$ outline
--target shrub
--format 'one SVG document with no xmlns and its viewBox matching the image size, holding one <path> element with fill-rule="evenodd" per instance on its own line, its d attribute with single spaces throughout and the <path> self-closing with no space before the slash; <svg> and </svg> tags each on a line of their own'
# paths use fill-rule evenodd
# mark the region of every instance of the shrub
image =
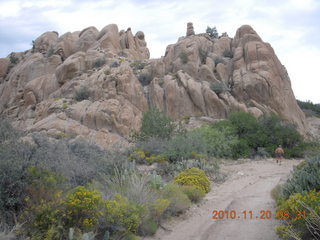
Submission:
<svg viewBox="0 0 320 240">
<path fill-rule="evenodd" d="M 47 52 L 47 56 L 48 58 L 52 56 L 52 54 L 53 56 L 55 52 L 53 48 L 50 48 Z"/>
<path fill-rule="evenodd" d="M 24 214 L 25 214 L 24 220 L 25 222 L 22 229 L 23 230 L 23 234 L 31 236 L 33 240 L 52 239 L 63 239 L 65 232 L 65 227 L 63 221 L 64 210 L 63 207 L 63 203 L 61 199 L 57 199 L 56 201 L 49 201 L 47 202 L 43 201 L 39 204 L 27 209 Z"/>
<path fill-rule="evenodd" d="M 116 61 L 114 61 L 111 65 L 110 67 L 115 68 L 119 67 L 120 66 L 118 62 Z"/>
<path fill-rule="evenodd" d="M 239 139 L 235 145 L 233 146 L 232 151 L 232 158 L 235 159 L 242 158 L 246 158 L 250 157 L 252 151 L 250 147 L 249 146 L 248 142 L 244 139 Z"/>
<path fill-rule="evenodd" d="M 280 213 L 278 217 L 282 217 L 284 212 L 287 216 L 291 216 L 287 220 L 289 225 L 284 228 L 282 227 L 282 236 L 284 232 L 290 235 L 288 230 L 292 229 L 293 230 L 304 239 L 311 239 L 312 236 L 320 236 L 320 229 L 315 228 L 311 230 L 308 228 L 314 224 L 313 219 L 319 218 L 320 210 L 320 204 L 319 206 L 320 198 L 320 192 L 313 190 L 303 195 L 298 193 L 292 195 L 285 201 L 280 204 L 277 209 L 277 212 Z"/>
<path fill-rule="evenodd" d="M 215 179 L 219 178 L 219 165 L 217 160 L 213 159 L 208 160 L 200 159 L 189 159 L 187 160 L 183 160 L 171 163 L 167 163 L 159 164 L 159 168 L 158 170 L 161 174 L 166 175 L 173 178 L 175 176 L 181 172 L 187 169 L 192 168 L 198 168 L 202 170 L 206 173 L 207 176 L 210 176 L 210 178 Z"/>
<path fill-rule="evenodd" d="M 179 56 L 182 64 L 184 64 L 188 63 L 189 59 L 188 58 L 188 54 L 186 52 L 182 51 Z"/>
<path fill-rule="evenodd" d="M 214 59 L 215 65 L 216 66 L 220 63 L 225 64 L 225 60 L 224 62 L 223 58 L 219 57 L 217 57 Z"/>
<path fill-rule="evenodd" d="M 135 160 L 136 162 L 141 163 L 145 163 L 146 158 L 146 154 L 149 154 L 144 151 L 145 150 L 140 149 L 136 149 L 134 152 L 129 155 L 129 159 Z"/>
<path fill-rule="evenodd" d="M 102 66 L 106 63 L 106 60 L 104 59 L 98 58 L 100 59 L 95 60 L 94 64 L 93 62 L 93 67 L 96 68 L 98 68 Z"/>
<path fill-rule="evenodd" d="M 205 174 L 205 172 L 197 168 L 190 168 L 192 169 L 187 169 L 185 170 L 175 177 L 174 182 L 176 184 L 182 185 L 193 186 L 197 188 L 202 191 L 202 192 L 207 193 L 210 191 L 210 182 L 208 178 Z"/>
<path fill-rule="evenodd" d="M 192 153 L 194 152 L 205 153 L 206 151 L 205 145 L 205 141 L 203 137 L 200 133 L 194 132 L 190 132 L 186 134 L 179 134 L 175 136 L 170 140 L 168 142 L 165 148 L 165 150 L 164 155 L 172 162 L 176 161 L 180 161 L 184 159 L 187 159 L 192 158 Z"/>
<path fill-rule="evenodd" d="M 317 156 L 312 158 L 307 161 L 302 163 L 296 167 L 295 167 L 291 177 L 288 179 L 284 185 L 284 188 L 283 193 L 285 198 L 287 199 L 291 194 L 295 193 L 299 193 L 303 194 L 312 190 L 314 190 L 319 191 L 320 189 L 320 155 Z"/>
<path fill-rule="evenodd" d="M 167 145 L 168 144 L 168 140 L 156 137 L 150 137 L 145 140 L 139 141 L 137 141 L 135 147 L 136 145 L 137 149 L 142 149 L 146 152 L 156 155 L 160 155 L 164 153 Z"/>
<path fill-rule="evenodd" d="M 170 204 L 166 210 L 166 214 L 175 216 L 180 214 L 187 210 L 190 207 L 191 203 L 187 196 L 183 193 L 179 186 L 174 184 L 169 184 L 165 185 L 161 192 L 164 199 L 168 199 L 170 202 Z"/>
<path fill-rule="evenodd" d="M 218 38 L 218 34 L 216 26 L 215 26 L 212 28 L 208 26 L 207 25 L 206 33 L 208 33 L 210 37 Z"/>
<path fill-rule="evenodd" d="M 157 179 L 153 183 L 153 177 L 158 178 L 158 177 L 147 175 L 140 174 L 136 171 L 130 171 L 121 169 L 116 167 L 115 169 L 115 173 L 111 175 L 106 177 L 106 187 L 105 192 L 107 196 L 113 196 L 116 194 L 120 194 L 124 197 L 126 197 L 129 201 L 134 202 L 140 204 L 148 204 L 156 199 L 156 195 L 153 184 L 163 184 L 156 181 L 162 181 L 162 179 Z"/>
<path fill-rule="evenodd" d="M 19 58 L 14 55 L 14 53 L 11 53 L 10 56 L 10 62 L 13 64 L 17 64 L 19 62 Z"/>
<path fill-rule="evenodd" d="M 142 85 L 142 86 L 146 86 L 150 84 L 150 83 L 153 79 L 153 78 L 152 74 L 144 72 L 143 72 L 138 75 L 138 79 Z"/>
<path fill-rule="evenodd" d="M 30 148 L 18 139 L 25 134 L 16 130 L 4 119 L 0 119 L 0 191 L 0 222 L 4 223 L 10 228 L 14 226 L 15 222 L 14 218 L 20 213 L 25 204 L 24 200 L 26 196 L 26 188 L 28 184 L 27 180 L 28 178 L 28 169 L 33 165 L 32 152 Z"/>
<path fill-rule="evenodd" d="M 28 203 L 29 206 L 34 206 L 39 204 L 43 201 L 51 201 L 55 200 L 57 196 L 61 195 L 65 185 L 65 181 L 64 177 L 54 172 L 47 169 L 41 169 L 34 166 L 28 169 L 28 186 L 26 187 Z"/>
<path fill-rule="evenodd" d="M 142 122 L 140 130 L 140 132 L 134 137 L 138 140 L 146 140 L 150 138 L 151 137 L 163 139 L 169 139 L 172 135 L 173 134 L 176 127 L 171 117 L 167 116 L 164 112 L 161 111 L 156 108 L 153 107 L 143 114 Z"/>
<path fill-rule="evenodd" d="M 200 201 L 205 195 L 205 193 L 195 186 L 191 186 L 185 185 L 186 186 L 182 186 L 181 189 L 187 196 L 190 200 L 192 202 L 196 203 Z"/>
<path fill-rule="evenodd" d="M 166 199 L 158 199 L 152 204 L 151 208 L 151 212 L 152 216 L 156 221 L 160 222 L 160 221 L 163 216 L 165 212 L 168 208 L 170 205 L 170 200 Z"/>
<path fill-rule="evenodd" d="M 154 219 L 150 218 L 146 218 L 146 219 L 142 221 L 142 225 L 141 223 L 138 230 L 138 234 L 144 236 L 150 236 L 155 234 L 158 228 L 158 224 Z"/>
<path fill-rule="evenodd" d="M 201 64 L 206 64 L 206 59 L 208 56 L 208 51 L 204 50 L 201 48 L 198 49 L 199 55 L 199 56 Z"/>
<path fill-rule="evenodd" d="M 191 138 L 195 135 L 200 135 L 203 140 L 204 144 L 203 146 L 206 150 L 204 152 L 198 151 L 194 149 L 195 152 L 209 154 L 207 155 L 219 158 L 226 157 L 231 157 L 231 153 L 233 146 L 237 143 L 237 139 L 233 134 L 232 130 L 227 128 L 218 130 L 209 126 L 203 126 L 205 127 L 198 128 L 192 131 L 191 132 Z"/>
<path fill-rule="evenodd" d="M 144 211 L 144 206 L 138 205 L 131 203 L 124 197 L 119 194 L 115 196 L 115 200 L 107 200 L 105 206 L 105 217 L 107 228 L 114 232 L 115 231 L 126 232 L 130 232 L 134 233 L 137 232 L 139 226 L 142 222 L 141 218 Z"/>
<path fill-rule="evenodd" d="M 305 113 L 310 115 L 313 116 L 320 117 L 320 104 L 315 104 L 310 101 L 303 101 L 297 100 L 297 102 L 300 107 Z"/>
<path fill-rule="evenodd" d="M 90 95 L 90 91 L 84 86 L 83 86 L 78 90 L 76 90 L 75 95 L 74 97 L 76 101 L 82 101 L 88 99 Z"/>
<path fill-rule="evenodd" d="M 135 70 L 141 70 L 145 68 L 146 64 L 147 63 L 138 60 L 133 62 L 129 65 Z"/>
<path fill-rule="evenodd" d="M 108 69 L 104 71 L 105 76 L 106 75 L 110 75 L 111 73 L 111 71 L 112 70 Z"/>
<path fill-rule="evenodd" d="M 216 93 L 217 94 L 226 93 L 224 92 L 228 92 L 230 91 L 230 87 L 229 89 L 224 82 L 220 81 L 215 81 L 217 82 L 212 82 L 210 85 L 210 89 Z"/>
<path fill-rule="evenodd" d="M 283 195 L 283 185 L 281 184 L 279 184 L 275 186 L 271 191 L 271 196 L 277 203 L 282 199 Z"/>
<path fill-rule="evenodd" d="M 233 58 L 233 52 L 230 50 L 226 50 L 228 49 L 224 50 L 223 55 L 224 57 Z"/>
<path fill-rule="evenodd" d="M 68 226 L 72 227 L 76 227 L 82 230 L 87 231 L 93 230 L 97 223 L 100 213 L 102 201 L 101 194 L 94 190 L 90 190 L 82 186 L 79 186 L 67 196 L 66 204 L 67 218 Z"/>
</svg>

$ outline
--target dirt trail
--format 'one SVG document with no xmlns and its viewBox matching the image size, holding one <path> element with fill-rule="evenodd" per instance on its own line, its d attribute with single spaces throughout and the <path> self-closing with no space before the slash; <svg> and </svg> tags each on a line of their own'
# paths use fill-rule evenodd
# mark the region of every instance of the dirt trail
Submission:
<svg viewBox="0 0 320 240">
<path fill-rule="evenodd" d="M 233 165 L 223 165 L 222 170 L 228 173 L 228 178 L 223 184 L 213 184 L 210 192 L 199 206 L 193 206 L 183 217 L 169 221 L 164 226 L 172 231 L 166 231 L 162 229 L 158 230 L 155 236 L 151 238 L 144 238 L 150 240 L 233 240 L 237 239 L 246 240 L 277 240 L 278 238 L 274 231 L 274 229 L 277 224 L 277 220 L 273 219 L 261 219 L 262 215 L 261 211 L 271 211 L 275 216 L 274 202 L 271 197 L 270 192 L 278 183 L 285 180 L 292 169 L 293 165 L 297 165 L 300 162 L 296 160 L 284 160 L 281 166 L 278 165 L 271 159 L 260 161 L 251 161 Z M 232 211 L 233 209 L 237 214 L 236 219 L 222 219 L 212 220 L 214 210 Z M 243 211 L 247 211 L 245 220 Z M 252 220 L 251 215 L 249 211 L 252 211 Z"/>
</svg>

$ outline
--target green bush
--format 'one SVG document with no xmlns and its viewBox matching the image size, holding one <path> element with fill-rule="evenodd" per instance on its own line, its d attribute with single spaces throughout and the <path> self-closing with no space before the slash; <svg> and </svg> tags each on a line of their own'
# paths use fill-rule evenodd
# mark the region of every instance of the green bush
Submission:
<svg viewBox="0 0 320 240">
<path fill-rule="evenodd" d="M 145 68 L 146 64 L 147 63 L 138 60 L 137 61 L 133 61 L 130 65 L 134 70 L 141 70 Z"/>
<path fill-rule="evenodd" d="M 134 139 L 143 141 L 153 137 L 154 138 L 166 139 L 170 139 L 174 132 L 176 127 L 172 118 L 168 116 L 163 112 L 156 108 L 153 107 L 143 114 L 142 123 L 139 133 L 135 134 Z"/>
<path fill-rule="evenodd" d="M 19 63 L 19 58 L 14 55 L 14 53 L 11 53 L 10 56 L 10 61 L 12 64 L 16 64 Z"/>
<path fill-rule="evenodd" d="M 233 159 L 244 158 L 249 158 L 251 155 L 252 151 L 248 143 L 245 139 L 239 139 L 233 147 L 232 152 L 232 157 Z"/>
<path fill-rule="evenodd" d="M 146 236 L 151 236 L 155 234 L 158 228 L 158 224 L 155 220 L 151 218 L 148 218 L 143 221 L 142 222 L 139 227 L 138 231 L 139 235 Z"/>
<path fill-rule="evenodd" d="M 194 130 L 190 132 L 191 138 L 194 138 L 194 136 L 201 136 L 197 138 L 200 139 L 202 138 L 202 142 L 198 141 L 203 145 L 204 151 L 199 150 L 199 146 L 198 149 L 193 149 L 193 152 L 201 153 L 205 153 L 209 156 L 216 157 L 216 158 L 231 157 L 231 155 L 232 149 L 237 142 L 237 138 L 233 135 L 233 133 L 232 129 L 226 128 L 218 130 L 209 126 L 202 126 L 204 127 L 194 129 Z"/>
<path fill-rule="evenodd" d="M 187 210 L 190 206 L 191 202 L 188 197 L 184 194 L 179 186 L 174 184 L 168 184 L 166 185 L 165 185 L 161 192 L 162 196 L 164 199 L 168 199 L 170 201 L 170 205 L 168 206 L 166 210 L 166 214 L 170 216 L 175 216 L 180 214 Z"/>
<path fill-rule="evenodd" d="M 24 133 L 17 131 L 4 119 L 0 119 L 0 191 L 0 224 L 2 223 L 11 229 L 15 224 L 15 217 L 19 215 L 22 209 L 25 205 L 26 192 L 26 188 L 28 184 L 28 169 L 35 163 L 31 157 L 32 155 L 32 150 L 19 139 Z"/>
<path fill-rule="evenodd" d="M 141 174 L 138 172 L 133 170 L 123 169 L 115 167 L 115 173 L 106 177 L 105 181 L 106 185 L 103 191 L 107 196 L 114 196 L 115 194 L 119 194 L 126 198 L 131 202 L 134 202 L 141 205 L 146 205 L 149 203 L 154 201 L 157 197 L 156 191 L 157 185 L 162 185 L 162 178 L 156 174 L 152 175 Z"/>
<path fill-rule="evenodd" d="M 206 60 L 208 56 L 208 51 L 201 48 L 198 49 L 199 55 L 199 56 L 201 64 L 206 64 Z"/>
<path fill-rule="evenodd" d="M 83 86 L 78 90 L 76 90 L 74 97 L 75 100 L 78 101 L 82 101 L 88 99 L 89 99 L 90 95 L 90 91 L 84 86 Z"/>
<path fill-rule="evenodd" d="M 278 145 L 283 145 L 285 152 L 285 157 L 289 158 L 292 157 L 302 157 L 307 147 L 307 145 L 303 143 L 303 138 L 296 129 L 296 127 L 292 124 L 284 122 L 281 118 L 273 114 L 269 115 L 265 115 L 257 119 L 251 114 L 243 112 L 235 112 L 230 114 L 229 119 L 231 125 L 233 125 L 233 129 L 235 129 L 235 133 L 239 139 L 238 145 L 236 145 L 233 154 L 234 158 L 243 157 L 247 157 L 250 151 L 251 157 L 256 156 L 274 156 L 274 152 Z"/>
<path fill-rule="evenodd" d="M 138 75 L 138 79 L 142 85 L 142 86 L 146 86 L 150 84 L 153 79 L 153 78 L 152 74 L 143 72 Z"/>
<path fill-rule="evenodd" d="M 167 199 L 158 199 L 152 204 L 151 209 L 151 213 L 153 218 L 158 222 L 160 222 L 161 219 L 166 211 L 170 205 L 171 201 Z"/>
<path fill-rule="evenodd" d="M 129 232 L 136 233 L 140 224 L 142 223 L 142 217 L 144 210 L 144 206 L 134 204 L 129 202 L 126 198 L 118 194 L 115 196 L 115 200 L 107 200 L 105 206 L 105 217 L 107 228 L 112 232 L 125 232 L 123 233 Z"/>
<path fill-rule="evenodd" d="M 207 25 L 206 33 L 208 33 L 210 37 L 218 38 L 218 34 L 216 26 L 215 26 L 212 28 L 208 26 Z"/>
<path fill-rule="evenodd" d="M 224 57 L 233 58 L 233 52 L 230 50 L 226 50 L 228 49 L 224 50 L 223 55 Z"/>
<path fill-rule="evenodd" d="M 202 192 L 207 193 L 210 191 L 210 182 L 208 178 L 205 174 L 205 172 L 197 168 L 190 168 L 192 169 L 187 169 L 185 170 L 175 177 L 174 182 L 176 184 L 178 184 L 184 186 L 193 186 L 197 188 L 202 191 Z"/>
<path fill-rule="evenodd" d="M 315 104 L 310 101 L 303 101 L 297 100 L 297 102 L 301 109 L 308 115 L 313 116 L 320 117 L 320 104 Z"/>
<path fill-rule="evenodd" d="M 27 179 L 28 184 L 26 188 L 27 196 L 28 201 L 26 202 L 29 207 L 35 206 L 39 204 L 44 201 L 48 202 L 49 201 L 53 201 L 62 193 L 65 188 L 65 181 L 64 177 L 50 170 L 46 169 L 41 169 L 34 166 L 28 169 L 28 181 Z"/>
<path fill-rule="evenodd" d="M 47 52 L 47 56 L 48 58 L 52 56 L 52 54 L 53 56 L 55 52 L 53 48 L 50 48 Z"/>
<path fill-rule="evenodd" d="M 98 58 L 100 59 L 95 60 L 94 64 L 93 62 L 93 67 L 96 68 L 98 68 L 102 66 L 106 63 L 106 60 L 104 59 Z"/>
<path fill-rule="evenodd" d="M 277 203 L 282 200 L 283 196 L 283 185 L 281 184 L 279 184 L 275 186 L 271 191 L 271 195 L 272 199 L 274 199 Z"/>
<path fill-rule="evenodd" d="M 201 190 L 195 186 L 191 186 L 186 185 L 182 186 L 181 187 L 181 191 L 182 189 L 183 193 L 187 195 L 191 202 L 197 203 L 198 202 L 205 196 L 205 193 Z"/>
<path fill-rule="evenodd" d="M 320 155 L 318 155 L 306 161 L 294 168 L 294 170 L 291 177 L 288 179 L 284 185 L 283 193 L 285 198 L 287 199 L 291 194 L 295 193 L 299 193 L 304 194 L 312 190 L 320 191 Z"/>
<path fill-rule="evenodd" d="M 182 51 L 179 56 L 182 64 L 184 64 L 188 63 L 189 59 L 188 58 L 188 54 L 186 52 Z"/>
<path fill-rule="evenodd" d="M 225 63 L 224 59 L 220 57 L 216 57 L 214 60 L 215 66 L 216 66 L 220 63 L 225 64 Z"/>
<path fill-rule="evenodd" d="M 224 82 L 220 81 L 215 81 L 217 82 L 212 82 L 210 85 L 210 89 L 216 93 L 217 94 L 226 93 L 224 92 L 228 92 L 230 91 L 230 87 L 229 89 Z"/>
<path fill-rule="evenodd" d="M 186 134 L 179 134 L 175 136 L 167 142 L 167 145 L 165 146 L 164 155 L 172 162 L 178 161 L 182 161 L 183 159 L 187 159 L 192 158 L 192 152 L 206 153 L 205 140 L 203 136 L 199 133 L 195 132 L 189 132 Z"/>
</svg>

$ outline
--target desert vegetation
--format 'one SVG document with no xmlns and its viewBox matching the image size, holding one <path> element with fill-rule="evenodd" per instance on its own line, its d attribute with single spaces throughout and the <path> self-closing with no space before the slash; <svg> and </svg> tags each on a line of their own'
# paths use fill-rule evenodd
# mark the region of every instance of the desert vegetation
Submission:
<svg viewBox="0 0 320 240">
<path fill-rule="evenodd" d="M 289 179 L 283 184 L 276 187 L 273 191 L 273 197 L 277 203 L 277 208 L 278 218 L 282 220 L 283 224 L 277 227 L 276 231 L 282 239 L 320 239 L 320 209 L 319 205 L 320 199 L 320 182 L 319 178 L 320 172 L 320 154 L 303 161 L 297 166 L 294 169 Z"/>
<path fill-rule="evenodd" d="M 297 100 L 297 102 L 300 107 L 304 112 L 306 115 L 307 116 L 313 116 L 320 117 L 320 104 L 315 104 L 310 101 L 303 101 Z"/>
<path fill-rule="evenodd" d="M 132 148 L 116 148 L 112 150 L 104 150 L 85 141 L 65 138 L 54 139 L 38 134 L 28 134 L 16 130 L 6 121 L 1 119 L 0 130 L 0 212 L 0 232 L 5 235 L 14 228 L 16 235 L 22 239 L 28 237 L 36 239 L 137 239 L 141 236 L 153 235 L 163 221 L 172 216 L 176 216 L 186 211 L 192 203 L 199 202 L 210 190 L 212 181 L 221 181 L 222 177 L 219 172 L 219 162 L 221 158 L 261 157 L 273 155 L 274 148 L 279 144 L 283 145 L 288 157 L 299 157 L 307 146 L 293 125 L 284 122 L 276 115 L 264 116 L 258 119 L 247 113 L 240 112 L 231 114 L 229 119 L 187 131 L 178 123 L 157 108 L 151 108 L 148 112 L 144 113 L 141 128 L 132 134 Z M 318 213 L 314 203 L 305 199 L 318 199 L 319 184 L 318 180 L 319 158 L 305 162 L 296 169 L 291 179 L 280 189 L 274 193 L 277 199 L 279 209 L 291 207 L 292 201 L 301 201 Z M 151 171 L 143 172 L 139 170 L 140 164 L 157 166 Z M 279 228 L 277 232 L 285 232 L 287 228 Z M 295 223 L 290 223 L 290 230 L 295 228 Z M 307 182 L 304 177 L 310 178 Z"/>
</svg>

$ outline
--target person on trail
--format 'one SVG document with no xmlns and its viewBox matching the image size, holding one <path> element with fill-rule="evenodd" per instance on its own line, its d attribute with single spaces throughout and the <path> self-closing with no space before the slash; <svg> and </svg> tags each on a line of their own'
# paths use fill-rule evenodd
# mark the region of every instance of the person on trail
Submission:
<svg viewBox="0 0 320 240">
<path fill-rule="evenodd" d="M 281 145 L 279 145 L 277 149 L 275 151 L 276 158 L 276 162 L 280 164 L 278 165 L 281 165 L 281 160 L 283 159 L 284 155 L 284 151 Z"/>
</svg>

